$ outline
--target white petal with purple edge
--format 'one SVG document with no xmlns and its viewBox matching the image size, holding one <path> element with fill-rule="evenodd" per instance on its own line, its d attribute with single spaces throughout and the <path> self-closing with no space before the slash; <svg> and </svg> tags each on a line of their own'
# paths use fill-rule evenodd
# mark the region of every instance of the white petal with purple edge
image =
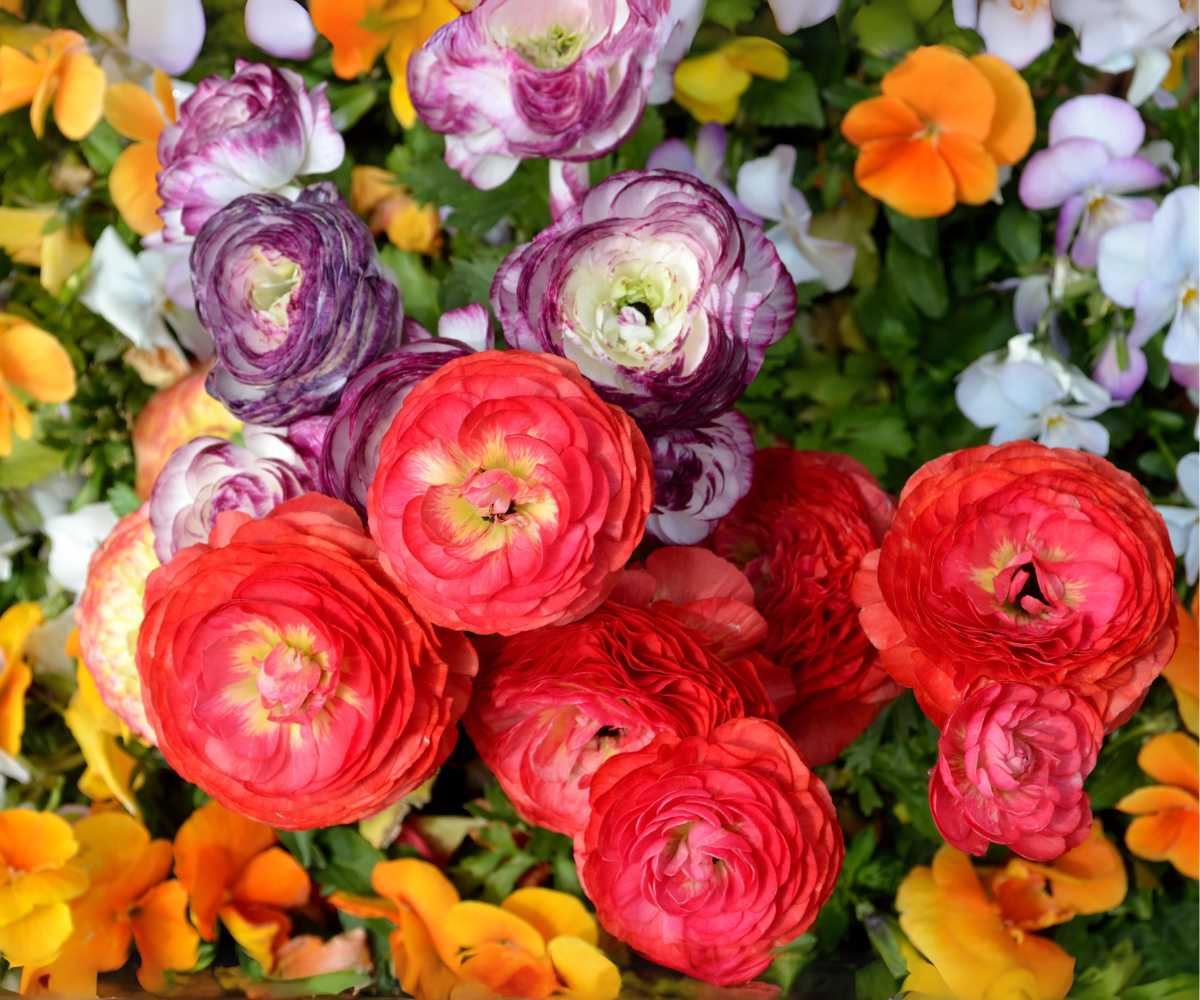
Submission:
<svg viewBox="0 0 1200 1000">
<path fill-rule="evenodd" d="M 1131 156 L 1141 147 L 1145 136 L 1145 125 L 1137 109 L 1127 101 L 1107 95 L 1097 94 L 1077 97 L 1067 101 L 1055 111 L 1050 121 L 1048 145 L 1052 147 L 1068 139 L 1091 139 L 1101 142 L 1113 157 Z"/>
<path fill-rule="evenodd" d="M 1072 138 L 1035 153 L 1028 162 L 1021 176 L 1019 189 L 1022 202 L 1030 209 L 1046 209 L 1060 206 L 1070 197 L 1085 190 L 1096 181 L 1111 158 L 1104 144 L 1096 140 L 1083 138 Z"/>
<path fill-rule="evenodd" d="M 1101 239 L 1098 257 L 1098 277 L 1102 289 L 1108 297 L 1121 306 L 1131 308 L 1135 305 L 1138 286 L 1145 276 L 1149 257 L 1152 227 L 1150 222 L 1136 222 L 1109 230 Z"/>
<path fill-rule="evenodd" d="M 480 304 L 472 304 L 461 308 L 444 313 L 440 318 L 438 324 L 438 336 L 442 338 L 455 339 L 477 351 L 485 351 L 492 347 L 492 335 L 488 310 Z"/>
<path fill-rule="evenodd" d="M 983 0 L 979 7 L 978 32 L 985 40 L 988 52 L 1001 58 L 1017 69 L 1023 69 L 1049 48 L 1053 41 L 1055 21 L 1048 6 L 1034 4 L 1022 10 L 1008 0 Z"/>
<path fill-rule="evenodd" d="M 247 0 L 245 8 L 245 30 L 250 41 L 259 48 L 276 58 L 303 60 L 311 56 L 316 39 L 316 32 L 307 10 L 296 0 Z"/>
<path fill-rule="evenodd" d="M 1166 183 L 1167 177 L 1158 167 L 1146 160 L 1136 156 L 1114 158 L 1101 172 L 1097 182 L 1100 189 L 1108 193 L 1119 194 L 1132 193 L 1151 189 Z"/>
<path fill-rule="evenodd" d="M 173 0 L 169 4 L 159 0 L 127 0 L 128 31 L 127 48 L 130 53 L 171 75 L 181 75 L 189 69 L 198 55 L 203 44 L 206 27 L 202 0 Z"/>
</svg>

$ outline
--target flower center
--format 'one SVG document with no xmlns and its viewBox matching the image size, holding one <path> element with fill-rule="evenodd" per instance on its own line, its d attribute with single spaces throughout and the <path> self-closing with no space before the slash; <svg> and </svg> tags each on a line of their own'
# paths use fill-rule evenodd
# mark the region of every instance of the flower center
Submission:
<svg viewBox="0 0 1200 1000">
<path fill-rule="evenodd" d="M 1064 588 L 1061 580 L 1039 563 L 1036 557 L 1027 552 L 1014 557 L 996 576 L 994 583 L 994 593 L 1002 603 L 1014 610 L 1037 618 L 1053 608 L 1062 596 Z"/>
<path fill-rule="evenodd" d="M 317 715 L 336 686 L 337 671 L 329 669 L 327 653 L 314 651 L 309 644 L 284 641 L 275 644 L 265 656 L 255 661 L 258 671 L 255 679 L 260 700 L 272 722 L 307 722 Z"/>
<path fill-rule="evenodd" d="M 510 47 L 528 63 L 539 69 L 561 69 L 574 63 L 583 47 L 584 35 L 556 23 L 540 36 L 518 39 L 511 42 Z"/>
<path fill-rule="evenodd" d="M 517 498 L 522 490 L 522 484 L 512 473 L 503 469 L 481 470 L 473 474 L 462 489 L 462 495 L 475 509 L 479 516 L 489 521 L 503 521 L 516 510 Z"/>
<path fill-rule="evenodd" d="M 293 295 L 303 281 L 303 270 L 295 260 L 281 256 L 270 256 L 260 247 L 254 247 L 251 253 L 250 286 L 250 299 L 255 309 L 266 316 L 271 323 L 286 330 L 288 323 L 288 311 Z"/>
<path fill-rule="evenodd" d="M 1200 289 L 1195 286 L 1187 286 L 1184 290 L 1181 296 L 1181 306 L 1186 307 L 1195 304 L 1200 297 Z"/>
</svg>

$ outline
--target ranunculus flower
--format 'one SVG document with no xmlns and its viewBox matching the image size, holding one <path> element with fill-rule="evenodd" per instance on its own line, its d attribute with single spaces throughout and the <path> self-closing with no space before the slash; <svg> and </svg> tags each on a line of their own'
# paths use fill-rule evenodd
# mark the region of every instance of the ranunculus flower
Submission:
<svg viewBox="0 0 1200 1000">
<path fill-rule="evenodd" d="M 158 142 L 158 193 L 163 203 L 159 211 L 165 227 L 151 239 L 174 243 L 194 238 L 211 215 L 243 194 L 274 192 L 294 196 L 297 178 L 336 170 L 344 156 L 344 142 L 332 124 L 330 108 L 323 83 L 309 92 L 300 76 L 291 70 L 237 60 L 235 74 L 228 80 L 218 76 L 206 77 L 179 107 L 178 120 L 163 129 Z"/>
<path fill-rule="evenodd" d="M 295 202 L 276 194 L 242 196 L 214 215 L 197 236 L 191 259 L 197 309 L 202 322 L 212 335 L 218 360 L 208 379 L 208 390 L 240 418 L 264 425 L 279 425 L 332 408 L 348 380 L 383 351 L 399 343 L 403 308 L 399 289 L 380 266 L 371 232 L 345 205 L 333 184 L 326 182 L 304 189 Z"/>
<path fill-rule="evenodd" d="M 1092 704 L 1109 732 L 1131 716 L 1174 649 L 1178 626 L 1174 611 L 1174 558 L 1165 526 L 1134 479 L 1105 460 L 1083 452 L 1018 442 L 956 451 L 927 463 L 906 483 L 896 518 L 879 552 L 867 555 L 853 590 L 863 628 L 880 652 L 882 664 L 900 684 L 913 688 L 925 712 L 940 728 L 977 683 L 1010 682 L 1070 690 Z"/>
<path fill-rule="evenodd" d="M 169 562 L 179 550 L 207 540 L 221 512 L 238 510 L 259 518 L 281 503 L 304 493 L 315 486 L 298 453 L 280 437 L 255 427 L 246 431 L 243 446 L 215 437 L 198 437 L 175 451 L 156 480 L 148 506 L 156 553 L 161 563 Z"/>
<path fill-rule="evenodd" d="M 703 428 L 670 430 L 651 440 L 650 445 L 655 468 L 655 501 L 646 529 L 661 541 L 678 544 L 695 544 L 708 536 L 716 525 L 750 489 L 753 472 L 754 443 L 749 421 L 731 410 Z"/>
<path fill-rule="evenodd" d="M 123 517 L 92 558 L 76 613 L 79 630 L 81 658 L 94 679 L 105 704 L 142 739 L 152 745 L 156 742 L 154 731 L 147 719 L 136 660 L 137 637 L 143 620 L 143 597 L 148 577 L 160 564 L 154 549 L 154 535 L 150 524 L 148 506 L 144 505 L 136 511 Z"/>
<path fill-rule="evenodd" d="M 795 313 L 795 287 L 760 226 L 738 217 L 716 190 L 688 175 L 670 171 L 632 172 L 616 174 L 589 191 L 580 204 L 529 243 L 514 250 L 501 265 L 492 287 L 492 303 L 511 345 L 521 348 L 558 354 L 575 362 L 606 399 L 627 409 L 650 434 L 676 427 L 700 427 L 729 410 L 758 372 L 767 347 L 783 337 Z"/>
<path fill-rule="evenodd" d="M 577 161 L 599 158 L 620 144 L 635 128 L 644 109 L 658 59 L 679 19 L 671 17 L 669 0 L 581 0 L 568 4 L 547 4 L 540 0 L 489 0 L 441 28 L 408 61 L 408 82 L 413 103 L 424 124 L 446 135 L 446 162 L 479 188 L 496 188 L 510 177 L 522 159 L 541 158 Z"/>
<path fill-rule="evenodd" d="M 242 428 L 242 422 L 235 417 L 218 401 L 208 394 L 205 385 L 207 369 L 195 372 L 169 387 L 156 392 L 138 414 L 133 425 L 132 440 L 136 462 L 136 493 L 142 500 L 148 499 L 157 476 L 172 454 L 180 447 L 196 437 L 203 436 L 229 438 Z"/>
<path fill-rule="evenodd" d="M 757 452 L 753 489 L 718 526 L 711 543 L 715 551 L 742 567 L 754 588 L 757 607 L 769 625 L 762 652 L 792 674 L 798 699 L 780 720 L 813 765 L 829 763 L 870 724 L 884 704 L 900 693 L 880 665 L 877 655 L 858 622 L 857 608 L 851 597 L 852 583 L 862 557 L 880 543 L 895 511 L 893 503 L 863 466 L 844 455 L 773 448 Z"/>
<path fill-rule="evenodd" d="M 348 383 L 333 414 L 321 454 L 321 479 L 323 492 L 348 502 L 365 518 L 367 495 L 378 461 L 380 444 L 394 417 L 412 389 L 427 376 L 452 359 L 491 347 L 491 331 L 486 309 L 476 304 L 442 315 L 436 340 L 415 322 L 405 323 L 403 345 L 368 364 Z"/>
<path fill-rule="evenodd" d="M 948 214 L 959 203 L 978 205 L 991 200 L 999 184 L 998 167 L 1014 164 L 1025 156 L 1035 137 L 1034 107 L 1028 85 L 1014 69 L 996 56 L 980 55 L 970 58 L 947 46 L 927 46 L 916 49 L 882 78 L 882 96 L 858 102 L 841 122 L 844 137 L 861 151 L 855 166 L 855 179 L 864 191 L 898 211 L 913 217 L 933 217 Z"/>
<path fill-rule="evenodd" d="M 656 962 L 721 986 L 752 980 L 772 962 L 774 951 L 809 928 L 835 886 L 845 850 L 830 795 L 778 725 L 759 719 L 735 719 L 706 735 L 681 739 L 667 735 L 641 750 L 612 757 L 594 776 L 590 792 L 591 816 L 585 833 L 575 841 L 580 879 L 603 927 Z"/>
<path fill-rule="evenodd" d="M 478 661 L 463 636 L 436 630 L 416 616 L 377 561 L 377 550 L 350 507 L 317 493 L 282 504 L 259 521 L 237 511 L 220 517 L 208 544 L 192 546 L 149 577 L 145 599 L 146 617 L 139 636 L 138 663 L 146 712 L 170 767 L 230 809 L 280 829 L 303 829 L 352 822 L 377 812 L 426 781 L 451 751 Z"/>
<path fill-rule="evenodd" d="M 581 618 L 602 602 L 642 536 L 653 487 L 650 457 L 644 439 L 625 413 L 602 402 L 574 365 L 557 358 L 515 351 L 484 351 L 450 361 L 415 387 L 394 419 L 381 445 L 377 472 L 368 499 L 371 533 L 381 546 L 381 558 L 417 611 L 433 622 L 452 628 L 505 635 Z"/>
<path fill-rule="evenodd" d="M 947 721 L 940 738 L 938 761 L 930 779 L 930 804 L 934 820 L 948 843 L 971 854 L 984 855 L 992 843 L 1004 844 L 1022 856 L 1042 862 L 1054 859 L 1085 840 L 1092 823 L 1091 808 L 1082 784 L 1095 765 L 1103 736 L 1102 722 L 1088 703 L 1069 690 L 1060 688 L 1041 689 L 1018 683 L 988 684 L 967 695 Z"/>
<path fill-rule="evenodd" d="M 641 749 L 659 735 L 702 736 L 729 719 L 772 713 L 768 697 L 751 658 L 720 657 L 699 634 L 681 624 L 676 616 L 657 608 L 641 609 L 610 602 L 580 622 L 540 629 L 504 640 L 482 674 L 465 723 L 477 749 L 519 811 L 531 823 L 573 836 L 583 832 L 589 815 L 588 790 L 597 769 L 613 755 Z"/>
</svg>

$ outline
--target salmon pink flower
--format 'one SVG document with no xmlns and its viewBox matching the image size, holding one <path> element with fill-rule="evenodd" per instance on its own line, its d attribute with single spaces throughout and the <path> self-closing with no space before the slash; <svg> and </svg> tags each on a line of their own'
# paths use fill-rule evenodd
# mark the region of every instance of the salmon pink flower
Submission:
<svg viewBox="0 0 1200 1000">
<path fill-rule="evenodd" d="M 1115 807 L 1136 817 L 1126 830 L 1126 845 L 1136 855 L 1151 861 L 1169 861 L 1180 873 L 1194 880 L 1200 878 L 1200 750 L 1196 739 L 1183 732 L 1173 732 L 1155 735 L 1143 745 L 1138 757 L 1139 767 L 1160 784 L 1143 787 L 1125 795 Z"/>
<path fill-rule="evenodd" d="M 256 522 L 240 511 L 219 516 L 208 544 L 192 545 L 150 576 L 145 597 L 146 617 L 139 636 L 138 663 L 146 712 L 164 755 L 175 771 L 233 810 L 283 829 L 302 829 L 354 821 L 372 815 L 425 782 L 450 752 L 478 662 L 470 645 L 460 634 L 438 632 L 415 615 L 378 562 L 377 551 L 350 507 L 317 493 L 284 503 Z"/>
<path fill-rule="evenodd" d="M 143 597 L 148 577 L 160 564 L 154 549 L 154 536 L 147 507 L 143 507 L 124 517 L 92 557 L 76 613 L 81 658 L 96 684 L 105 704 L 142 739 L 152 746 L 157 741 L 146 715 L 136 660 L 137 637 L 143 620 Z"/>
<path fill-rule="evenodd" d="M 706 735 L 682 739 L 666 734 L 643 749 L 611 757 L 594 776 L 590 790 L 591 818 L 575 846 L 580 878 L 604 928 L 656 962 L 720 986 L 752 980 L 770 964 L 775 950 L 805 931 L 833 891 L 845 850 L 829 792 L 808 768 L 787 735 L 770 721 L 742 718 L 725 723 Z"/>
<path fill-rule="evenodd" d="M 926 464 L 906 483 L 896 518 L 879 551 L 865 557 L 853 589 L 864 630 L 880 652 L 882 664 L 898 683 L 913 688 L 924 711 L 939 728 L 979 685 L 1008 682 L 1069 691 L 1089 702 L 1109 732 L 1130 717 L 1175 648 L 1178 625 L 1174 609 L 1174 558 L 1165 526 L 1136 481 L 1103 459 L 1080 451 L 1048 448 L 1030 441 L 956 451 Z"/>
<path fill-rule="evenodd" d="M 557 358 L 517 351 L 484 351 L 450 361 L 413 388 L 385 436 L 368 501 L 371 533 L 379 544 L 384 563 L 420 615 L 448 628 L 506 635 L 580 618 L 602 603 L 641 537 L 651 503 L 652 479 L 648 446 L 626 414 L 601 400 L 572 364 Z"/>
<path fill-rule="evenodd" d="M 1103 737 L 1103 727 L 1093 708 L 1069 690 L 1008 683 L 983 686 L 962 701 L 944 727 L 939 744 L 938 762 L 930 781 L 930 803 L 933 816 L 947 842 L 971 854 L 984 855 L 991 843 L 1004 844 L 1024 857 L 1040 861 L 1052 860 L 1085 840 L 1093 818 L 1083 783 L 1094 767 Z"/>
<path fill-rule="evenodd" d="M 780 720 L 812 765 L 829 763 L 867 727 L 882 707 L 900 691 L 887 675 L 860 624 L 850 592 L 861 558 L 880 543 L 895 511 L 893 503 L 863 466 L 844 455 L 773 448 L 757 452 L 753 485 L 748 495 L 720 522 L 710 542 L 715 551 L 743 569 L 754 589 L 756 607 L 768 623 L 762 653 L 790 672 L 798 697 Z"/>
<path fill-rule="evenodd" d="M 664 732 L 680 738 L 705 735 L 722 722 L 743 716 L 771 714 L 772 708 L 754 659 L 718 655 L 701 633 L 685 626 L 667 604 L 641 609 L 611 602 L 578 623 L 547 627 L 503 640 L 482 674 L 466 723 L 476 749 L 526 820 L 568 835 L 581 834 L 589 818 L 588 791 L 598 768 L 612 756 L 641 749 Z"/>
<path fill-rule="evenodd" d="M 1017 163 L 1027 152 L 1035 136 L 1034 108 L 1028 85 L 1013 68 L 996 56 L 982 55 L 969 58 L 944 45 L 918 48 L 882 79 L 882 96 L 860 102 L 843 118 L 842 131 L 846 139 L 861 150 L 855 168 L 855 178 L 864 191 L 898 211 L 916 218 L 946 215 L 959 203 L 978 205 L 989 201 L 998 189 L 999 167 Z"/>
</svg>

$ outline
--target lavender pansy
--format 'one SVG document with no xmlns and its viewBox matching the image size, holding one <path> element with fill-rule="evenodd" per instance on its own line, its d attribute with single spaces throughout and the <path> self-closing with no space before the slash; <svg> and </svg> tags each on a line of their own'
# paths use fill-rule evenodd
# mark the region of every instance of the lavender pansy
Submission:
<svg viewBox="0 0 1200 1000">
<path fill-rule="evenodd" d="M 1134 222 L 1108 232 L 1100 243 L 1098 273 L 1102 290 L 1117 304 L 1135 310 L 1135 320 L 1129 343 L 1139 348 L 1164 326 L 1169 328 L 1163 347 L 1164 356 L 1172 363 L 1183 365 L 1200 364 L 1200 187 L 1187 185 L 1168 195 L 1149 221 Z"/>
<path fill-rule="evenodd" d="M 164 565 L 182 548 L 207 541 L 219 513 L 238 510 L 260 518 L 284 501 L 300 495 L 316 486 L 300 455 L 276 432 L 247 427 L 243 446 L 216 437 L 198 437 L 174 451 L 157 478 L 149 500 L 149 515 L 158 558 Z"/>
<path fill-rule="evenodd" d="M 654 506 L 647 524 L 647 531 L 668 544 L 691 545 L 700 542 L 710 534 L 717 524 L 751 488 L 754 460 L 754 441 L 748 420 L 731 410 L 703 428 L 669 431 L 649 442 L 655 469 L 655 489 Z"/>
<path fill-rule="evenodd" d="M 1030 209 L 1060 208 L 1056 242 L 1057 253 L 1070 251 L 1073 262 L 1080 267 L 1095 267 L 1100 241 L 1106 232 L 1126 223 L 1150 218 L 1157 207 L 1152 199 L 1125 197 L 1130 193 L 1152 189 L 1166 182 L 1166 175 L 1152 163 L 1138 155 L 1146 129 L 1138 111 L 1127 102 L 1107 95 L 1087 95 L 1064 102 L 1051 117 L 1048 148 L 1035 153 L 1026 165 L 1020 181 L 1020 199 Z"/>
<path fill-rule="evenodd" d="M 309 92 L 300 76 L 292 71 L 238 60 L 235 74 L 228 80 L 218 76 L 206 77 L 180 107 L 178 121 L 163 128 L 158 145 L 158 192 L 163 204 L 158 211 L 165 227 L 149 241 L 177 242 L 192 239 L 211 216 L 241 195 L 273 192 L 295 195 L 297 177 L 336 170 L 344 156 L 344 142 L 332 124 L 330 108 L 323 83 Z"/>
<path fill-rule="evenodd" d="M 111 83 L 113 79 L 138 79 L 148 76 L 152 66 L 174 76 L 186 73 L 197 57 L 205 39 L 206 23 L 202 0 L 125 0 L 75 0 L 80 13 L 101 39 L 102 64 Z"/>
<path fill-rule="evenodd" d="M 1144 382 L 1148 372 L 1148 360 L 1140 344 L 1135 344 L 1124 333 L 1116 332 L 1107 338 L 1092 373 L 1093 380 L 1108 390 L 1114 399 L 1123 402 L 1132 398 Z"/>
<path fill-rule="evenodd" d="M 378 460 L 380 444 L 406 397 L 417 384 L 450 360 L 491 347 L 492 338 L 486 309 L 476 304 L 444 314 L 438 324 L 438 340 L 414 323 L 406 324 L 405 343 L 375 360 L 359 372 L 347 386 L 332 417 L 321 455 L 321 482 L 323 491 L 354 506 L 365 518 L 367 495 Z"/>
<path fill-rule="evenodd" d="M 418 115 L 431 128 L 446 135 L 446 162 L 481 190 L 497 187 L 510 177 L 522 159 L 543 158 L 579 161 L 600 157 L 618 145 L 634 130 L 647 102 L 659 58 L 679 23 L 668 0 L 572 0 L 551 4 L 536 0 L 489 0 L 440 28 L 408 62 L 409 89 Z"/>
<path fill-rule="evenodd" d="M 959 26 L 976 30 L 983 38 L 989 54 L 999 57 L 1018 69 L 1024 68 L 1050 47 L 1054 38 L 1055 20 L 1050 0 L 953 0 L 953 10 L 955 21 Z"/>
<path fill-rule="evenodd" d="M 1088 379 L 1081 370 L 1064 363 L 1035 345 L 1031 333 L 1012 337 L 1006 349 L 983 355 L 959 375 L 955 398 L 961 412 L 979 428 L 994 428 L 989 442 L 995 445 L 1023 438 L 1031 438 L 1051 447 L 1076 448 L 1103 455 L 1109 450 L 1109 431 L 1094 419 L 1114 404 L 1107 390 Z"/>
<path fill-rule="evenodd" d="M 374 241 L 366 225 L 345 206 L 333 184 L 325 183 L 306 188 L 295 201 L 273 194 L 243 196 L 213 216 L 199 233 L 192 252 L 193 285 L 200 319 L 213 336 L 218 361 L 208 379 L 208 391 L 244 421 L 266 425 L 285 425 L 300 418 L 331 410 L 347 381 L 366 364 L 401 340 L 402 310 L 400 291 L 380 267 Z"/>
<path fill-rule="evenodd" d="M 843 290 L 851 281 L 856 257 L 856 248 L 840 242 L 814 237 L 808 232 L 813 215 L 802 192 L 792 186 L 796 160 L 796 148 L 780 145 L 768 156 L 746 162 L 740 169 L 737 178 L 737 191 L 740 201 L 759 216 L 778 223 L 765 231 L 793 280 L 799 283 L 817 281 L 833 292 Z"/>
<path fill-rule="evenodd" d="M 316 32 L 309 14 L 305 7 L 296 0 L 247 0 L 244 13 L 244 20 L 247 37 L 256 46 L 269 54 L 278 58 L 303 60 L 311 56 L 316 40 Z"/>
<path fill-rule="evenodd" d="M 773 14 L 779 31 L 784 34 L 791 34 L 803 27 L 811 27 L 828 19 L 835 15 L 840 5 L 840 0 L 768 0 L 769 6 Z"/>
<path fill-rule="evenodd" d="M 648 103 L 657 105 L 666 103 L 671 100 L 674 90 L 674 72 L 676 67 L 688 53 L 703 18 L 705 3 L 701 0 L 671 0 L 666 31 L 666 40 L 658 57 L 648 95 Z"/>
<path fill-rule="evenodd" d="M 775 250 L 758 225 L 739 218 L 716 190 L 688 175 L 671 171 L 629 172 L 613 175 L 588 192 L 578 206 L 504 260 L 492 285 L 491 299 L 508 341 L 514 347 L 557 354 L 575 362 L 606 399 L 627 409 L 651 436 L 672 428 L 701 426 L 728 410 L 757 373 L 766 348 L 783 336 L 795 315 L 795 288 Z"/>
<path fill-rule="evenodd" d="M 761 219 L 740 202 L 729 185 L 725 168 L 727 134 L 724 126 L 718 123 L 707 123 L 699 131 L 693 148 L 689 147 L 685 141 L 675 138 L 665 140 L 650 154 L 646 164 L 647 170 L 671 170 L 689 174 L 698 178 L 718 190 L 739 216 L 759 223 Z"/>
</svg>

